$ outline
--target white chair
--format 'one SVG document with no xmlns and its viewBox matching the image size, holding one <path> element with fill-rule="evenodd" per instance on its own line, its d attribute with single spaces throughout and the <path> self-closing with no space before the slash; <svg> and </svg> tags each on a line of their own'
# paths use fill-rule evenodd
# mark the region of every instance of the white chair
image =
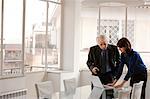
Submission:
<svg viewBox="0 0 150 99">
<path fill-rule="evenodd" d="M 67 79 L 63 80 L 64 82 L 65 93 L 68 94 L 74 94 L 76 89 L 76 79 L 74 78 L 70 78 L 72 79 Z"/>
<path fill-rule="evenodd" d="M 36 91 L 37 95 L 37 99 L 51 99 L 53 91 L 53 88 L 52 81 L 47 81 L 43 82 L 40 82 L 35 84 Z"/>
<path fill-rule="evenodd" d="M 130 99 L 131 87 L 125 87 L 122 89 L 117 91 L 118 93 L 118 99 Z"/>
<path fill-rule="evenodd" d="M 144 81 L 141 81 L 138 83 L 133 84 L 132 92 L 131 97 L 131 99 L 140 99 L 142 90 L 142 88 Z"/>
</svg>

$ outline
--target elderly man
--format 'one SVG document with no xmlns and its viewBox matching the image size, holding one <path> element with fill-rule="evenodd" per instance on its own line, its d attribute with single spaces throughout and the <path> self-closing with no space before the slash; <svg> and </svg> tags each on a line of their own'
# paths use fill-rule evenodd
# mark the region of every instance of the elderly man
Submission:
<svg viewBox="0 0 150 99">
<path fill-rule="evenodd" d="M 120 56 L 119 52 L 117 48 L 117 46 L 112 45 L 108 44 L 108 42 L 105 36 L 103 35 L 99 35 L 98 37 L 97 35 L 96 41 L 97 39 L 97 44 L 96 46 L 92 46 L 90 49 L 88 56 L 87 64 L 89 68 L 93 75 L 98 76 L 100 79 L 103 85 L 104 84 L 112 83 L 114 78 L 116 77 L 115 72 L 117 71 L 118 65 L 120 62 Z M 106 92 L 107 98 L 108 99 L 114 98 L 113 97 L 113 96 L 112 92 Z"/>
</svg>

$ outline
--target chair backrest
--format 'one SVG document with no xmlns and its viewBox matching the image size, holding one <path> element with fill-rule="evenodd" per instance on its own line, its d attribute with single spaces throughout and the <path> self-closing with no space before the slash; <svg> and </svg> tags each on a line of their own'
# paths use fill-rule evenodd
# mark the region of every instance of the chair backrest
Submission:
<svg viewBox="0 0 150 99">
<path fill-rule="evenodd" d="M 47 81 L 43 82 L 40 82 L 35 84 L 36 91 L 37 93 L 37 99 L 51 99 L 53 91 L 53 88 L 52 81 Z"/>
<path fill-rule="evenodd" d="M 62 81 L 64 81 L 64 85 L 65 91 L 67 94 L 74 94 L 76 89 L 76 79 L 74 78 L 70 78 L 72 79 L 66 79 Z"/>
<path fill-rule="evenodd" d="M 131 99 L 142 99 L 140 98 L 141 96 L 142 87 L 144 82 L 145 81 L 141 81 L 138 83 L 133 84 L 132 92 L 131 97 Z"/>
<path fill-rule="evenodd" d="M 124 88 L 119 91 L 118 92 L 118 99 L 130 99 L 131 87 L 126 87 Z"/>
</svg>

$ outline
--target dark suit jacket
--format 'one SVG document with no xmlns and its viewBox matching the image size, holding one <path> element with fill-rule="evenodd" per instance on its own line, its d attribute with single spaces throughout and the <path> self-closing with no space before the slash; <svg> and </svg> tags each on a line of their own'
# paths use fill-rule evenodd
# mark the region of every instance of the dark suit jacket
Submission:
<svg viewBox="0 0 150 99">
<path fill-rule="evenodd" d="M 91 46 L 88 56 L 87 64 L 90 70 L 93 71 L 91 70 L 95 67 L 98 67 L 101 71 L 101 53 L 102 49 L 97 45 L 92 47 Z M 108 44 L 107 51 L 108 49 L 108 56 L 109 64 L 111 68 L 112 71 L 111 71 L 114 76 L 117 76 L 115 74 L 118 68 L 120 61 L 120 56 L 119 52 L 117 48 L 117 46 L 112 45 Z M 102 73 L 100 72 L 97 74 L 99 75 Z"/>
</svg>

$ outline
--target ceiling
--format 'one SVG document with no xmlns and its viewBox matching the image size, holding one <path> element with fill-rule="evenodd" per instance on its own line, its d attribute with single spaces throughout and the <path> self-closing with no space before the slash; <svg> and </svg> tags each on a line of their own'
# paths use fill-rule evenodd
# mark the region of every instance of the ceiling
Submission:
<svg viewBox="0 0 150 99">
<path fill-rule="evenodd" d="M 150 4 L 149 1 L 150 3 L 150 0 L 82 0 L 82 6 L 87 7 L 92 7 L 107 6 L 142 6 L 140 5 Z"/>
</svg>

